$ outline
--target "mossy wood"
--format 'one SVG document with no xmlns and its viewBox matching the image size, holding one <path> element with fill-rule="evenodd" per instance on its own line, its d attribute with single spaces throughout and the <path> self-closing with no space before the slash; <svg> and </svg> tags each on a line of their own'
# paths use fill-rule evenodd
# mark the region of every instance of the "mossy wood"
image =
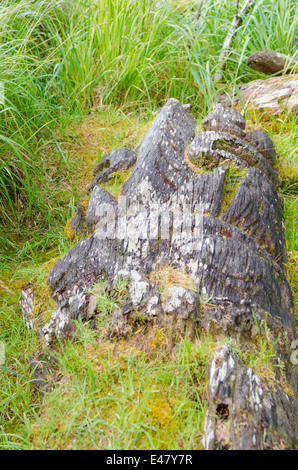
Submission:
<svg viewBox="0 0 298 470">
<path fill-rule="evenodd" d="M 276 350 L 288 387 L 285 392 L 277 372 L 275 389 L 269 388 L 267 382 L 253 374 L 252 370 L 226 348 L 210 366 L 208 410 L 205 429 L 205 448 L 259 449 L 288 447 L 293 448 L 297 445 L 293 398 L 288 390 L 297 388 L 295 370 L 290 361 L 290 346 L 296 337 L 292 293 L 286 277 L 285 263 L 287 258 L 283 224 L 282 202 L 278 194 L 278 175 L 274 169 L 275 153 L 273 144 L 267 136 L 245 132 L 245 121 L 237 112 L 216 104 L 204 121 L 204 131 L 195 136 L 196 123 L 188 107 L 171 98 L 158 115 L 135 152 L 137 157 L 130 176 L 122 187 L 121 196 L 126 198 L 126 212 L 115 209 L 113 221 L 101 207 L 108 202 L 112 210 L 118 203 L 100 184 L 101 175 L 106 171 L 105 165 L 98 167 L 88 207 L 81 211 L 83 227 L 92 233 L 73 247 L 52 269 L 47 281 L 57 306 L 48 323 L 42 327 L 43 343 L 50 349 L 54 343 L 56 335 L 63 341 L 71 337 L 75 329 L 75 320 L 88 321 L 100 313 L 91 288 L 98 284 L 115 299 L 118 278 L 128 279 L 125 300 L 109 312 L 108 338 L 126 338 L 140 328 L 160 327 L 170 332 L 172 346 L 182 334 L 194 339 L 196 332 L 207 332 L 216 338 L 237 340 L 244 349 L 255 342 L 256 328 L 263 321 L 276 344 Z M 188 158 L 195 165 L 205 167 L 206 171 L 198 175 L 187 163 Z M 28 319 L 31 312 L 24 312 Z"/>
</svg>

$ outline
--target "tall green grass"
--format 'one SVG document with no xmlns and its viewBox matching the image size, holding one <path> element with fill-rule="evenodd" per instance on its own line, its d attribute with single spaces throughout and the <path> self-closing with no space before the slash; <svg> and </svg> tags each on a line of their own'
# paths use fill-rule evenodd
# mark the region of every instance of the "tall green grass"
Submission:
<svg viewBox="0 0 298 470">
<path fill-rule="evenodd" d="M 23 233 L 30 240 L 31 236 L 25 231 L 45 225 L 50 225 L 50 214 L 47 205 L 47 179 L 43 168 L 45 156 L 43 151 L 46 143 L 53 139 L 53 130 L 59 125 L 59 115 L 61 106 L 48 85 L 53 76 L 55 65 L 54 49 L 49 51 L 46 39 L 50 25 L 55 25 L 55 10 L 60 2 L 32 1 L 15 1 L 3 0 L 0 7 L 0 22 L 1 26 L 0 45 L 0 81 L 4 84 L 5 102 L 0 107 L 0 218 L 1 225 L 0 238 L 0 249 L 3 255 L 10 251 L 15 251 L 18 246 L 18 236 Z"/>
<path fill-rule="evenodd" d="M 58 192 L 53 189 L 58 175 L 49 171 L 49 163 L 58 165 L 59 175 L 67 175 L 69 162 L 57 142 L 56 131 L 73 115 L 89 108 L 94 104 L 94 88 L 104 105 L 122 106 L 129 104 L 146 112 L 161 106 L 170 96 L 185 102 L 192 102 L 196 113 L 203 114 L 217 97 L 213 79 L 220 50 L 234 14 L 235 4 L 229 0 L 211 0 L 205 2 L 200 20 L 194 23 L 194 14 L 198 4 L 194 1 L 183 2 L 146 0 L 80 0 L 76 2 L 69 0 L 2 0 L 0 8 L 0 79 L 5 85 L 5 104 L 0 106 L 0 249 L 3 256 L 20 249 L 24 239 L 30 239 L 34 246 L 47 246 L 58 239 L 54 229 L 66 219 L 63 210 L 53 210 Z M 292 54 L 297 50 L 297 15 L 296 2 L 291 0 L 257 0 L 255 6 L 237 33 L 226 67 L 226 78 L 239 82 L 255 78 L 257 74 L 246 67 L 245 60 L 252 51 L 265 48 Z"/>
<path fill-rule="evenodd" d="M 42 447 L 45 434 L 56 444 L 53 431 L 57 416 L 76 405 L 63 425 L 61 437 L 73 434 L 76 421 L 80 432 L 91 424 L 90 437 L 100 443 L 97 426 L 101 417 L 81 413 L 94 413 L 90 397 L 100 401 L 102 397 L 87 396 L 88 401 L 77 407 L 88 383 L 94 386 L 91 367 L 79 369 L 79 378 L 73 368 L 80 361 L 75 344 L 70 344 L 63 357 L 65 368 L 71 376 L 73 387 L 70 402 L 56 400 L 64 385 L 53 396 L 56 408 L 49 415 L 44 427 L 42 421 L 34 432 L 29 422 L 36 419 L 35 411 L 40 409 L 41 399 L 34 390 L 28 363 L 32 348 L 17 300 L 20 285 L 37 275 L 39 252 L 53 246 L 62 253 L 67 249 L 63 227 L 74 206 L 76 181 L 80 178 L 74 163 L 63 149 L 60 137 L 71 118 L 97 108 L 96 95 L 107 109 L 114 107 L 147 113 L 162 105 L 171 97 L 193 104 L 193 112 L 198 118 L 204 115 L 223 85 L 215 86 L 213 80 L 220 51 L 235 11 L 235 2 L 230 0 L 205 0 L 200 21 L 194 22 L 197 1 L 113 0 L 2 0 L 0 6 L 0 80 L 5 85 L 5 104 L 0 106 L 0 267 L 10 262 L 10 272 L 5 277 L 20 277 L 14 299 L 6 293 L 2 297 L 0 338 L 7 346 L 8 367 L 24 377 L 1 370 L 0 448 L 27 448 L 30 429 L 38 446 Z M 98 380 L 106 379 L 113 387 L 111 399 L 115 406 L 105 424 L 118 447 L 123 445 L 119 422 L 126 419 L 123 429 L 128 430 L 126 444 L 128 449 L 140 436 L 136 423 L 148 424 L 145 414 L 138 420 L 134 417 L 147 406 L 146 400 L 142 400 L 143 408 L 134 407 L 126 414 L 126 407 L 133 387 L 138 398 L 141 376 L 147 381 L 154 380 L 155 390 L 170 390 L 173 396 L 178 392 L 183 404 L 188 407 L 180 424 L 180 403 L 174 403 L 178 429 L 191 446 L 195 445 L 195 426 L 203 411 L 203 403 L 197 410 L 195 402 L 197 390 L 193 388 L 192 364 L 198 369 L 196 361 L 188 357 L 185 343 L 176 364 L 180 375 L 172 382 L 172 369 L 158 356 L 148 365 L 146 357 L 126 357 L 124 370 L 111 363 L 111 357 L 103 354 L 107 367 Z M 297 50 L 297 2 L 293 0 L 257 0 L 254 7 L 239 29 L 228 57 L 224 74 L 228 87 L 262 76 L 246 66 L 246 58 L 255 50 L 268 49 L 294 55 Z M 282 170 L 288 185 L 283 187 L 285 200 L 286 236 L 292 262 L 289 266 L 290 285 L 297 290 L 297 187 L 291 175 Z M 276 141 L 279 146 L 281 160 L 292 166 L 295 156 L 297 126 L 284 135 L 282 127 Z M 154 422 L 145 436 L 147 446 L 160 444 L 167 429 Z M 16 259 L 32 258 L 26 275 L 22 267 L 16 268 Z M 109 380 L 116 370 L 119 383 Z M 176 442 L 173 434 L 168 442 Z"/>
</svg>

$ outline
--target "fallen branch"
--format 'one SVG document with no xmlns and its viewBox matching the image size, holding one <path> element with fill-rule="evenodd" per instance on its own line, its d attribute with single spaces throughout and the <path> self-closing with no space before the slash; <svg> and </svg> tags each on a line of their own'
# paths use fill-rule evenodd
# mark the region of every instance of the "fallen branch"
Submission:
<svg viewBox="0 0 298 470">
<path fill-rule="evenodd" d="M 202 12 L 202 8 L 203 6 L 204 0 L 200 0 L 202 1 L 199 1 L 197 9 L 195 15 L 193 22 L 194 23 L 198 22 L 200 18 Z"/>
<path fill-rule="evenodd" d="M 238 13 L 239 4 L 239 0 L 237 0 L 236 7 L 236 12 L 234 17 L 230 28 L 224 42 L 219 58 L 219 64 L 215 76 L 215 82 L 218 82 L 222 80 L 223 76 L 222 72 L 225 68 L 226 57 L 228 53 L 234 36 L 239 26 L 242 24 L 244 16 L 248 14 L 251 7 L 255 4 L 255 0 L 247 0 L 243 6 L 239 14 Z"/>
</svg>

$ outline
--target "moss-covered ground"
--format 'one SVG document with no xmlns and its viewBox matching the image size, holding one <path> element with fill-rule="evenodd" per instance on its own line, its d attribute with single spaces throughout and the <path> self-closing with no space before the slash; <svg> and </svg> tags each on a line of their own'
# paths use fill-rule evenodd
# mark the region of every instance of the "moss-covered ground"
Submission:
<svg viewBox="0 0 298 470">
<path fill-rule="evenodd" d="M 31 371 L 28 365 L 30 355 L 36 346 L 36 340 L 30 336 L 23 321 L 19 305 L 21 287 L 28 282 L 33 283 L 35 293 L 34 316 L 45 322 L 55 307 L 46 280 L 53 265 L 76 242 L 76 238 L 68 239 L 65 227 L 61 227 L 61 243 L 58 249 L 42 253 L 26 263 L 12 262 L 5 265 L 1 275 L 2 285 L 0 289 L 2 302 L 1 339 L 6 345 L 6 370 L 1 371 L 1 411 L 0 444 L 2 448 L 67 449 L 201 449 L 206 402 L 207 368 L 213 353 L 221 343 L 207 336 L 199 337 L 191 344 L 185 338 L 172 350 L 168 348 L 166 334 L 160 329 L 148 329 L 140 327 L 127 341 L 109 342 L 104 335 L 108 322 L 110 309 L 99 308 L 106 315 L 99 315 L 96 320 L 97 330 L 91 330 L 88 325 L 78 324 L 78 333 L 75 339 L 62 346 L 57 357 L 60 373 L 53 390 L 43 398 L 36 389 Z M 73 184 L 83 192 L 98 161 L 98 153 L 104 154 L 119 146 L 127 145 L 127 134 L 119 130 L 122 124 L 136 134 L 137 121 L 127 120 L 120 113 L 119 122 L 115 117 L 115 129 L 104 112 L 101 118 L 91 119 L 92 125 L 89 130 L 90 115 L 80 124 L 75 122 L 73 131 L 68 130 L 65 140 L 69 154 L 80 162 L 82 171 Z M 285 133 L 283 127 L 280 134 L 271 134 L 279 153 L 278 166 L 283 158 L 288 158 L 289 162 L 282 173 L 280 189 L 284 196 L 285 206 L 285 227 L 289 254 L 288 275 L 297 305 L 297 195 L 291 167 L 295 167 L 293 130 L 297 132 L 293 124 L 290 133 Z M 258 337 L 251 349 L 244 351 L 235 342 L 230 347 L 261 377 L 274 384 L 276 357 L 270 338 L 265 339 L 267 334 Z M 192 289 L 194 284 L 187 274 L 166 266 L 152 273 L 152 281 L 161 284 L 165 295 L 170 285 L 182 285 Z M 244 174 L 243 170 L 231 166 L 228 170 L 224 200 L 224 208 L 230 203 Z M 115 188 L 121 187 L 113 180 L 104 186 L 116 196 Z M 118 296 L 110 299 L 106 295 L 101 301 L 113 305 L 119 301 Z M 72 132 L 77 136 L 72 148 L 68 139 Z M 93 139 L 92 151 L 88 152 L 89 139 Z M 133 138 L 132 147 L 139 142 Z M 142 120 L 140 126 L 146 128 Z"/>
<path fill-rule="evenodd" d="M 2 33 L 0 40 L 0 82 L 5 84 L 6 105 L 0 104 L 0 254 L 0 340 L 5 346 L 5 366 L 0 368 L 0 449 L 201 449 L 206 403 L 207 367 L 221 341 L 208 335 L 200 335 L 191 343 L 184 338 L 170 349 L 165 331 L 143 325 L 124 341 L 108 341 L 105 334 L 109 321 L 109 309 L 122 298 L 119 293 L 110 299 L 103 291 L 98 301 L 106 315 L 96 315 L 95 330 L 88 324 L 79 324 L 74 340 L 57 347 L 56 353 L 60 371 L 52 391 L 43 396 L 37 390 L 29 363 L 38 342 L 26 327 L 19 304 L 22 286 L 31 282 L 35 293 L 33 316 L 41 322 L 46 322 L 55 307 L 46 280 L 52 267 L 80 238 L 71 231 L 70 221 L 93 176 L 92 170 L 106 153 L 123 146 L 136 148 L 158 109 L 171 97 L 193 104 L 193 112 L 200 132 L 200 121 L 217 97 L 227 86 L 245 83 L 261 75 L 245 66 L 248 55 L 264 47 L 293 55 L 297 49 L 297 9 L 291 0 L 277 0 L 273 9 L 271 0 L 258 1 L 253 15 L 248 16 L 239 30 L 226 64 L 223 83 L 216 88 L 213 79 L 222 45 L 235 12 L 235 2 L 220 0 L 205 1 L 199 23 L 193 20 L 198 4 L 195 0 L 171 1 L 139 0 L 137 10 L 135 0 L 88 1 L 50 0 L 2 0 L 0 10 Z M 297 147 L 298 129 L 296 116 L 264 116 L 247 109 L 250 129 L 265 128 L 276 145 L 278 156 L 277 167 L 284 204 L 285 229 L 288 252 L 287 272 L 297 309 L 298 303 L 298 174 Z M 274 385 L 277 361 L 274 342 L 264 325 L 257 325 L 255 341 L 245 352 L 236 342 L 230 342 L 231 350 L 236 354 L 263 379 Z M 151 274 L 157 282 L 163 282 L 163 293 L 174 282 L 193 289 L 192 280 L 182 272 L 174 272 L 169 268 Z M 244 174 L 231 167 L 228 171 L 224 194 L 223 210 L 229 205 Z M 116 197 L 129 175 L 129 171 L 114 175 L 104 187 Z M 198 174 L 207 170 L 191 166 Z M 205 298 L 201 308 L 210 307 Z M 272 24 L 276 25 L 276 34 L 272 35 Z"/>
</svg>

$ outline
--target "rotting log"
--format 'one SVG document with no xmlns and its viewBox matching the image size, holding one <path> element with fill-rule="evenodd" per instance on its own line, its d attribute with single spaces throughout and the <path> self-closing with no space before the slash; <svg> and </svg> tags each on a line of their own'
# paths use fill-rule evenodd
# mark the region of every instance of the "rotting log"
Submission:
<svg viewBox="0 0 298 470">
<path fill-rule="evenodd" d="M 108 320 L 108 337 L 124 338 L 138 330 L 141 317 L 143 329 L 158 325 L 169 332 L 173 348 L 180 336 L 187 334 L 190 339 L 207 331 L 215 341 L 221 340 L 224 344 L 211 361 L 209 372 L 209 390 L 204 443 L 206 449 L 230 448 L 235 449 L 297 448 L 294 399 L 290 390 L 298 390 L 295 369 L 290 360 L 291 345 L 296 338 L 293 300 L 285 269 L 286 248 L 283 224 L 283 204 L 278 192 L 278 176 L 274 170 L 275 152 L 272 141 L 265 135 L 246 133 L 244 118 L 236 111 L 216 104 L 203 122 L 204 131 L 195 136 L 196 123 L 188 107 L 171 98 L 159 113 L 136 151 L 137 158 L 130 176 L 124 185 L 119 200 L 109 197 L 98 184 L 105 169 L 99 166 L 84 223 L 94 232 L 73 247 L 53 268 L 48 279 L 57 308 L 42 329 L 44 345 L 51 349 L 56 335 L 63 341 L 73 335 L 76 320 L 90 321 L 97 314 L 92 287 L 101 282 L 104 289 L 112 293 L 118 278 L 125 276 L 129 282 L 126 303 L 114 309 Z M 256 336 L 261 324 L 266 325 L 265 331 L 270 337 L 282 370 L 275 373 L 273 386 L 263 377 L 259 377 L 230 346 L 233 339 L 244 348 L 257 347 Z M 167 267 L 185 273 L 191 282 L 170 286 L 166 296 L 159 294 L 163 286 L 153 272 L 160 272 Z M 200 169 L 200 174 L 192 169 L 191 164 Z"/>
<path fill-rule="evenodd" d="M 263 113 L 274 115 L 278 115 L 284 112 L 291 114 L 297 114 L 298 110 L 298 74 L 294 74 L 281 77 L 273 77 L 263 80 L 255 80 L 244 85 L 240 86 L 239 90 L 241 95 L 244 106 L 248 107 L 252 107 Z M 219 96 L 219 102 L 226 106 L 240 107 L 239 97 L 234 93 Z"/>
<path fill-rule="evenodd" d="M 267 75 L 286 73 L 290 73 L 293 68 L 298 64 L 298 60 L 290 56 L 273 51 L 257 51 L 248 57 L 247 61 L 247 65 L 251 68 Z"/>
</svg>

